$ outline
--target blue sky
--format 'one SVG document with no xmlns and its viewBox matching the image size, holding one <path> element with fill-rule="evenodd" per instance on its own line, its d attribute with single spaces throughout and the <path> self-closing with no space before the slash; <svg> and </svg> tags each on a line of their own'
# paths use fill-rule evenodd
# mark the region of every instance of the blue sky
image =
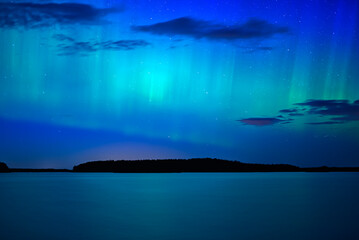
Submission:
<svg viewBox="0 0 359 240">
<path fill-rule="evenodd" d="M 358 34 L 358 1 L 237 1 L 15 1 L 11 2 L 0 0 L 0 86 L 0 132 L 0 157 L 11 167 L 70 167 L 80 162 L 103 159 L 129 159 L 211 157 L 259 163 L 287 163 L 302 166 L 359 166 L 359 124 L 359 71 L 356 65 L 359 59 Z"/>
</svg>

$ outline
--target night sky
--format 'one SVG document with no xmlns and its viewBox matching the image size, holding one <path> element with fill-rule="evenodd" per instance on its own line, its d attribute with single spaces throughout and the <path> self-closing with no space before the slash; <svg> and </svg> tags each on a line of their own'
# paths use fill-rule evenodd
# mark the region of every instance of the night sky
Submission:
<svg viewBox="0 0 359 240">
<path fill-rule="evenodd" d="M 75 164 L 92 160 L 212 157 L 254 163 L 286 163 L 301 166 L 359 166 L 359 0 L 305 0 L 301 1 L 279 0 L 181 0 L 144 0 L 118 1 L 114 0 L 58 1 L 0 1 L 0 160 L 12 167 L 70 168 Z"/>
</svg>

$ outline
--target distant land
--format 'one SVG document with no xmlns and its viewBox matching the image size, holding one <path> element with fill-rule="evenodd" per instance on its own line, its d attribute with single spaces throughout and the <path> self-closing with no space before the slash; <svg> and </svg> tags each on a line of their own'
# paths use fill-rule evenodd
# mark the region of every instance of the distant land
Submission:
<svg viewBox="0 0 359 240">
<path fill-rule="evenodd" d="M 208 158 L 194 158 L 192 159 L 172 159 L 150 160 L 120 160 L 94 161 L 88 162 L 74 166 L 73 170 L 65 169 L 38 169 L 16 168 L 8 168 L 5 163 L 0 163 L 0 172 L 101 172 L 124 173 L 169 173 L 192 172 L 359 172 L 359 167 L 330 167 L 324 166 L 320 167 L 304 168 L 286 164 L 260 164 L 244 163 L 237 161 L 233 161 Z"/>
</svg>

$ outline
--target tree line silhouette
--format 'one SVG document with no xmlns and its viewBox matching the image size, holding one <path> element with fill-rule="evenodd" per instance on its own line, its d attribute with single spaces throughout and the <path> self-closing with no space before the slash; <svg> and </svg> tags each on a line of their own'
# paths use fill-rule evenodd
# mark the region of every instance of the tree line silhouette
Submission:
<svg viewBox="0 0 359 240">
<path fill-rule="evenodd" d="M 73 172 L 120 172 L 124 173 L 129 172 L 159 172 L 157 173 L 166 172 L 265 172 L 276 171 L 280 172 L 285 171 L 298 171 L 300 168 L 290 165 L 280 164 L 276 165 L 254 164 L 249 164 L 236 161 L 232 161 L 207 158 L 196 158 L 192 159 L 173 159 L 151 160 L 142 160 L 130 161 L 126 160 L 112 161 L 114 160 L 106 161 L 99 161 L 89 162 L 75 166 L 74 165 Z"/>
<path fill-rule="evenodd" d="M 8 167 L 5 163 L 0 162 L 0 172 L 10 172 L 9 168 Z"/>
</svg>

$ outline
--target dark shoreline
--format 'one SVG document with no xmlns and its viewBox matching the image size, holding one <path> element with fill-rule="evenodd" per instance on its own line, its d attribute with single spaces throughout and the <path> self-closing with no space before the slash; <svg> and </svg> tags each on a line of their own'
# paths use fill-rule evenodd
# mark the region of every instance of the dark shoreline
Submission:
<svg viewBox="0 0 359 240">
<path fill-rule="evenodd" d="M 55 169 L 10 169 L 10 171 L 0 171 L 0 173 L 289 173 L 293 172 L 293 173 L 297 172 L 310 173 L 318 173 L 341 172 L 359 172 L 359 168 L 355 167 L 344 167 L 343 169 L 339 167 L 340 168 L 336 168 L 332 170 L 333 169 L 326 170 L 309 168 L 296 171 L 240 171 L 191 171 L 193 172 L 187 171 L 176 172 L 174 171 L 163 172 L 155 171 L 141 171 L 143 172 L 137 171 L 126 172 L 108 171 L 86 171 L 80 172 L 67 169 L 63 170 Z"/>
<path fill-rule="evenodd" d="M 36 169 L 20 168 L 9 168 L 10 172 L 73 172 L 72 170 L 66 169 Z"/>
<path fill-rule="evenodd" d="M 207 158 L 203 158 L 201 159 L 177 159 L 155 160 L 123 160 L 115 161 L 111 160 L 107 161 L 96 161 L 83 163 L 73 167 L 73 170 L 67 169 L 51 169 L 53 168 L 43 169 L 17 168 L 8 168 L 3 162 L 1 165 L 0 172 L 42 172 L 46 173 L 57 172 L 68 172 L 107 173 L 191 173 L 218 173 L 253 172 L 359 172 L 359 167 L 326 167 L 328 166 L 304 168 L 286 164 L 256 164 L 244 163 L 237 161 L 232 161 Z"/>
</svg>

